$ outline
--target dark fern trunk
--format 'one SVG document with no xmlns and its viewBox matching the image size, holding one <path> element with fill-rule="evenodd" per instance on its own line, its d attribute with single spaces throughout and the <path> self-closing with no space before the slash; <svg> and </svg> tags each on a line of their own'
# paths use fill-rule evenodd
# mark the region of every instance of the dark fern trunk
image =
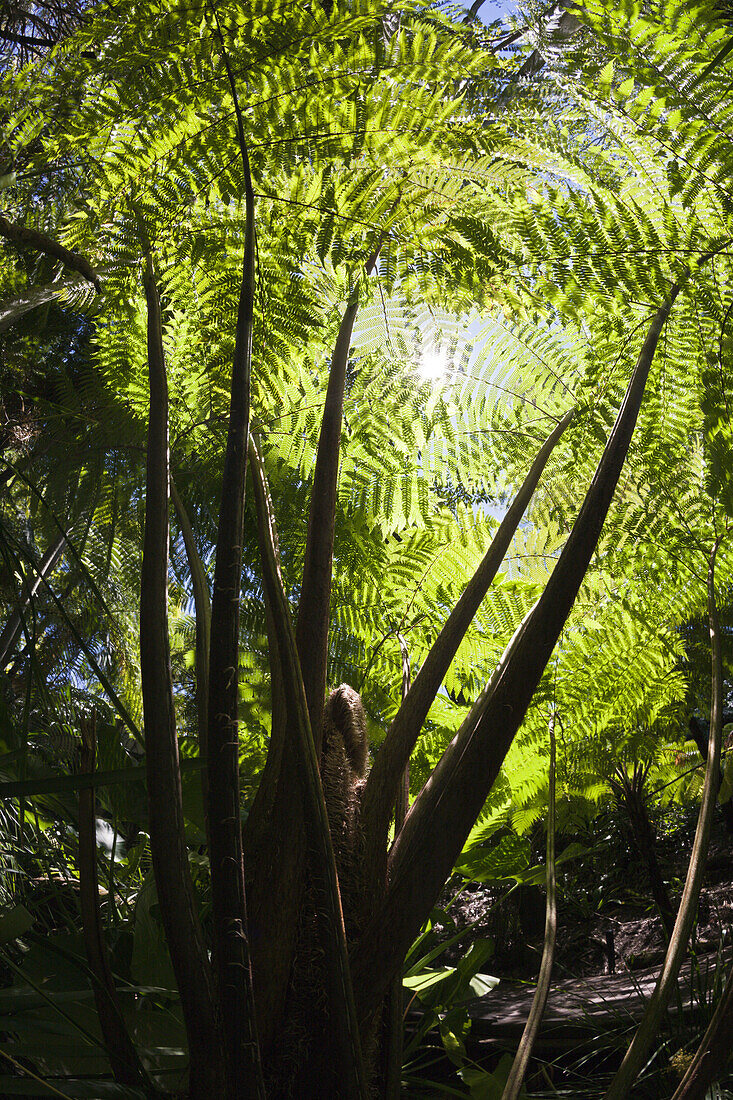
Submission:
<svg viewBox="0 0 733 1100">
<path fill-rule="evenodd" d="M 184 830 L 181 782 L 171 672 L 167 606 L 169 502 L 168 400 L 159 297 L 147 244 L 144 283 L 147 307 L 147 335 L 150 400 L 147 454 L 144 546 L 141 573 L 140 623 L 140 657 L 145 734 L 149 817 L 152 859 L 161 914 L 181 999 L 190 1053 L 189 1100 L 209 1100 L 214 1096 L 225 1097 L 225 1051 L 212 974 L 196 910 Z"/>
<path fill-rule="evenodd" d="M 645 866 L 650 889 L 664 929 L 665 936 L 668 941 L 674 928 L 675 910 L 658 860 L 655 834 L 649 817 L 644 786 L 649 767 L 637 763 L 630 778 L 624 768 L 619 768 L 610 782 L 618 806 L 625 813 L 636 849 Z"/>
<path fill-rule="evenodd" d="M 228 433 L 222 480 L 211 613 L 207 726 L 205 733 L 208 753 L 204 785 L 211 878 L 213 929 L 213 958 L 226 1039 L 228 1096 L 232 1100 L 263 1100 L 265 1093 L 256 1022 L 247 916 L 240 803 L 238 702 L 239 666 L 239 616 L 246 475 L 250 411 L 250 387 L 255 286 L 255 203 L 248 153 L 233 73 L 215 8 L 215 24 L 233 102 L 244 177 L 245 221 L 243 260 L 231 377 Z"/>
</svg>

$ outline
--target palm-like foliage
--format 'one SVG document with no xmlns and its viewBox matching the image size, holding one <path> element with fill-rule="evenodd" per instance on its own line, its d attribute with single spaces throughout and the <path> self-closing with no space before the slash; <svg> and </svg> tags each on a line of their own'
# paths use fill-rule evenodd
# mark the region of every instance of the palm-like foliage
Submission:
<svg viewBox="0 0 733 1100">
<path fill-rule="evenodd" d="M 0 271 L 10 319 L 8 392 L 21 390 L 32 361 L 34 432 L 21 439 L 22 409 L 16 409 L 3 517 L 4 606 L 24 620 L 11 660 L 6 750 L 41 759 L 55 719 L 74 725 L 76 710 L 93 702 L 137 730 L 141 722 L 135 604 L 143 512 L 144 436 L 149 414 L 147 312 L 140 265 L 149 240 L 161 303 L 173 474 L 207 570 L 212 567 L 244 231 L 244 178 L 226 69 L 229 60 L 242 109 L 256 202 L 257 259 L 252 406 L 280 531 L 279 552 L 285 595 L 293 610 L 299 602 L 307 515 L 332 352 L 348 301 L 360 302 L 347 365 L 336 517 L 328 677 L 362 690 L 376 747 L 399 709 L 401 676 L 400 634 L 407 639 L 413 667 L 420 667 L 497 528 L 490 506 L 507 501 L 554 424 L 571 408 L 575 420 L 553 451 L 528 517 L 446 674 L 411 763 L 414 794 L 419 791 L 551 573 L 574 521 L 651 318 L 675 286 L 685 286 L 665 325 L 625 470 L 601 541 L 567 624 L 470 843 L 508 822 L 522 832 L 545 810 L 547 707 L 558 713 L 558 784 L 568 803 L 598 798 L 620 754 L 660 755 L 685 692 L 679 625 L 705 609 L 705 562 L 730 513 L 729 225 L 726 81 L 730 65 L 712 9 L 662 4 L 645 12 L 585 4 L 584 27 L 521 115 L 509 115 L 493 84 L 501 66 L 470 30 L 421 5 L 347 5 L 160 8 L 151 36 L 148 4 L 128 4 L 125 21 L 103 8 L 51 56 L 5 81 L 9 144 L 18 179 L 5 188 L 8 217 L 89 260 L 103 290 L 59 272 L 57 256 L 17 248 Z M 246 502 L 240 653 L 243 774 L 256 778 L 266 748 L 272 702 L 254 512 Z M 197 724 L 191 666 L 195 645 L 190 557 L 180 538 L 173 547 L 169 613 L 178 729 L 192 736 Z M 59 299 L 37 350 L 26 300 L 41 286 Z M 442 347 L 451 363 L 439 387 L 420 379 L 421 352 Z M 45 556 L 63 536 L 62 556 L 29 597 Z M 724 543 L 717 559 L 717 584 L 727 587 L 733 562 Z M 77 340 L 73 354 L 47 353 L 52 333 Z M 92 324 L 73 319 L 69 306 L 86 310 Z"/>
</svg>

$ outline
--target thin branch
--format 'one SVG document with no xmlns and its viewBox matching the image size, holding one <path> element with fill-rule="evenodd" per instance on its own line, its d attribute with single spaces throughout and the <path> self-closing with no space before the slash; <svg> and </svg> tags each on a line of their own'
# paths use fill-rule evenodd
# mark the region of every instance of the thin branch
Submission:
<svg viewBox="0 0 733 1100">
<path fill-rule="evenodd" d="M 30 36 L 20 33 L 15 33 L 1 27 L 0 32 L 0 40 L 11 42 L 30 47 L 51 47 L 56 45 L 56 40 L 50 39 L 43 39 Z"/>
<path fill-rule="evenodd" d="M 144 784 L 146 776 L 146 768 L 145 764 L 102 772 L 95 772 L 93 777 L 85 774 L 59 775 L 38 779 L 23 780 L 0 783 L 0 798 L 19 797 L 54 794 L 66 794 L 94 787 L 99 788 L 135 782 Z M 180 762 L 181 774 L 198 770 L 202 765 L 202 761 L 196 757 L 187 757 Z"/>
<path fill-rule="evenodd" d="M 9 617 L 0 635 L 0 668 L 3 668 L 8 661 L 22 631 L 22 615 L 36 595 L 45 577 L 54 569 L 60 558 L 65 544 L 65 536 L 60 535 L 44 554 L 37 566 L 37 575 L 34 581 L 29 586 L 21 601 L 21 605 L 14 610 Z"/>
<path fill-rule="evenodd" d="M 40 565 L 31 556 L 24 544 L 16 542 L 16 548 L 19 554 L 35 573 L 37 578 L 41 582 L 66 624 L 79 647 L 84 653 L 109 699 L 134 738 L 143 746 L 144 738 L 116 691 L 110 680 L 98 662 L 89 640 L 82 634 L 65 608 L 63 599 L 58 596 L 49 581 L 47 573 L 42 572 Z M 70 550 L 72 546 L 67 535 L 65 538 L 65 547 Z M 32 600 L 30 604 L 31 610 L 33 606 Z"/>
<path fill-rule="evenodd" d="M 26 246 L 59 260 L 69 269 L 76 271 L 93 284 L 97 292 L 101 292 L 101 282 L 100 277 L 94 268 L 85 257 L 64 247 L 40 231 L 15 225 L 0 215 L 0 235 L 17 245 Z"/>
<path fill-rule="evenodd" d="M 256 865 L 250 884 L 253 920 L 268 930 L 268 936 L 259 936 L 253 964 L 263 1050 L 269 1055 L 278 1019 L 282 1010 L 295 943 L 293 935 L 302 897 L 305 863 L 304 808 L 292 795 L 292 783 L 298 781 L 289 755 L 283 752 L 286 725 L 296 719 L 288 713 L 279 666 L 283 660 L 268 608 L 268 630 L 273 690 L 273 719 L 270 749 L 258 793 L 246 824 L 247 857 Z M 296 642 L 309 709 L 310 725 L 316 739 L 316 754 L 320 757 L 321 724 L 325 694 L 336 496 L 346 370 L 353 326 L 359 304 L 358 284 L 354 287 L 341 322 L 335 345 L 322 420 L 311 501 Z M 382 234 L 365 265 L 367 275 L 376 263 L 382 240 Z M 278 851 L 283 833 L 292 837 L 286 851 Z"/>
<path fill-rule="evenodd" d="M 557 897 L 555 851 L 555 811 L 556 763 L 555 714 L 553 710 L 549 724 L 549 743 L 550 751 L 546 862 L 546 913 L 543 952 L 537 985 L 530 1010 L 501 1100 L 518 1100 L 521 1094 L 524 1079 L 531 1054 L 540 1030 L 550 988 L 557 930 Z"/>
<path fill-rule="evenodd" d="M 63 536 L 67 550 L 77 563 L 86 583 L 91 590 L 109 619 L 111 627 L 118 630 L 116 617 L 110 608 L 93 575 L 85 563 L 81 551 L 77 548 L 68 528 L 66 515 L 62 523 L 53 507 L 49 502 L 46 496 L 38 487 L 23 471 L 18 464 L 13 464 L 4 455 L 0 455 L 0 462 L 16 477 L 25 485 L 30 492 L 42 505 L 49 519 L 58 532 Z"/>
</svg>

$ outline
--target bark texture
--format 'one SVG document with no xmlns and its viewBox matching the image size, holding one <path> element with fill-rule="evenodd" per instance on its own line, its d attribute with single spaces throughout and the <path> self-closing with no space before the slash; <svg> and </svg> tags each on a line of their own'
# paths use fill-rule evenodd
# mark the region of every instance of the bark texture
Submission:
<svg viewBox="0 0 733 1100">
<path fill-rule="evenodd" d="M 213 1096 L 226 1097 L 224 1045 L 211 972 L 196 909 L 185 838 L 180 771 L 171 673 L 167 605 L 169 522 L 168 394 L 163 349 L 160 303 L 149 251 L 143 276 L 146 299 L 150 408 L 147 449 L 145 525 L 141 581 L 140 618 L 140 651 L 151 850 L 160 910 L 181 999 L 190 1053 L 189 1100 L 209 1100 Z"/>
<path fill-rule="evenodd" d="M 342 1096 L 366 1099 L 366 1085 L 343 918 L 336 860 L 315 746 L 288 603 L 284 591 L 276 549 L 275 523 L 262 459 L 255 441 L 250 439 L 250 453 L 266 596 L 277 637 L 277 648 L 286 710 L 293 723 L 293 745 L 310 847 L 309 868 L 317 933 L 322 952 L 327 1002 L 326 1012 L 331 1033 L 317 1040 L 310 1057 L 302 1059 L 296 1095 L 334 1100 Z M 351 767 L 362 758 L 363 749 L 354 744 L 349 754 Z M 347 697 L 339 702 L 339 711 L 351 707 L 354 702 Z M 339 721 L 334 707 L 334 721 Z"/>
<path fill-rule="evenodd" d="M 205 735 L 208 751 L 204 788 L 212 889 L 213 959 L 226 1038 L 228 1083 L 230 1100 L 264 1100 L 265 1093 L 256 1021 L 247 917 L 240 803 L 238 706 L 239 624 L 245 491 L 250 409 L 250 387 L 255 285 L 255 203 L 248 153 L 233 73 L 215 7 L 215 22 L 234 107 L 244 177 L 245 221 L 243 263 L 232 367 L 228 433 L 223 472 L 212 602 L 209 665 L 208 714 Z"/>
</svg>

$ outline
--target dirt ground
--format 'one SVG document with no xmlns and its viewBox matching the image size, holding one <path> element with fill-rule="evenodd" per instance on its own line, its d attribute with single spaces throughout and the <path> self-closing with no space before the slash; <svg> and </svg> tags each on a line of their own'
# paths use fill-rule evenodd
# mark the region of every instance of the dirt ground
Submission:
<svg viewBox="0 0 733 1100">
<path fill-rule="evenodd" d="M 558 929 L 555 962 L 555 979 L 609 974 L 608 931 L 612 934 L 615 957 L 614 973 L 642 970 L 662 962 L 666 942 L 661 922 L 651 901 L 643 898 L 647 890 L 643 868 L 632 863 L 627 869 L 628 894 L 616 889 L 606 904 L 584 906 L 577 901 L 583 885 L 574 882 L 573 889 L 565 892 L 560 881 L 558 905 Z M 446 961 L 455 962 L 475 938 L 491 938 L 495 945 L 494 954 L 484 968 L 499 977 L 531 980 L 538 971 L 544 924 L 544 893 L 540 888 L 522 887 L 507 898 L 508 886 L 471 884 L 449 910 L 453 923 L 447 920 L 442 926 L 445 937 L 465 928 L 466 936 L 446 952 Z M 711 842 L 693 939 L 695 950 L 705 954 L 720 945 L 733 942 L 733 837 L 717 823 Z M 667 846 L 660 844 L 660 857 L 675 905 L 679 898 L 689 858 L 688 845 Z"/>
</svg>

